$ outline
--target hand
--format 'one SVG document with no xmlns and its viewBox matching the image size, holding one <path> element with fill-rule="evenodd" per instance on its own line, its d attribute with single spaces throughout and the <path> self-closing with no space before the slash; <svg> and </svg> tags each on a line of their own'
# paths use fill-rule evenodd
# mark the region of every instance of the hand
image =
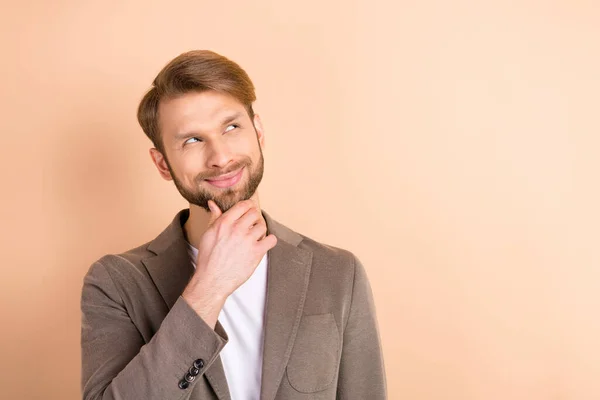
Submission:
<svg viewBox="0 0 600 400">
<path fill-rule="evenodd" d="M 211 211 L 208 227 L 200 239 L 195 273 L 182 294 L 184 298 L 209 325 L 214 326 L 227 297 L 240 286 L 249 279 L 265 254 L 277 244 L 277 238 L 272 234 L 266 236 L 266 223 L 258 207 L 250 200 L 240 201 L 223 214 L 214 201 L 209 200 L 208 204 Z"/>
</svg>

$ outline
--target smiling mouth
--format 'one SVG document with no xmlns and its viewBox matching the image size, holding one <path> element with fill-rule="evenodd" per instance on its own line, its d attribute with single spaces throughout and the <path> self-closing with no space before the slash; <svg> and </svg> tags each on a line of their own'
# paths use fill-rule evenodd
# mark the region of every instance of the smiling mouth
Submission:
<svg viewBox="0 0 600 400">
<path fill-rule="evenodd" d="M 240 180 L 244 167 L 238 169 L 240 170 L 229 172 L 231 173 L 224 174 L 214 178 L 205 180 L 212 185 L 220 188 L 224 188 L 232 186 Z"/>
</svg>

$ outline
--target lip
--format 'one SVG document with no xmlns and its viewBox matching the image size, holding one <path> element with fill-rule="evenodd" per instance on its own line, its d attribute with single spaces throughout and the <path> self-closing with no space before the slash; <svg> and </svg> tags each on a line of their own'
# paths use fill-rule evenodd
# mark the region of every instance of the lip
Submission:
<svg viewBox="0 0 600 400">
<path fill-rule="evenodd" d="M 238 170 L 228 173 L 212 179 L 206 179 L 206 181 L 212 185 L 220 188 L 224 188 L 232 186 L 236 184 L 240 180 L 244 167 L 243 167 Z"/>
</svg>

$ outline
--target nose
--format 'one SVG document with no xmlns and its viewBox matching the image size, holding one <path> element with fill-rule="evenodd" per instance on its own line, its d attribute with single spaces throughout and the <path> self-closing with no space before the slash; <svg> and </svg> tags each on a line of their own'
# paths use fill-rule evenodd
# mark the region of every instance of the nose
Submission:
<svg viewBox="0 0 600 400">
<path fill-rule="evenodd" d="M 208 168 L 223 168 L 232 161 L 232 153 L 226 144 L 218 140 L 213 140 L 208 143 L 207 156 L 206 162 Z"/>
</svg>

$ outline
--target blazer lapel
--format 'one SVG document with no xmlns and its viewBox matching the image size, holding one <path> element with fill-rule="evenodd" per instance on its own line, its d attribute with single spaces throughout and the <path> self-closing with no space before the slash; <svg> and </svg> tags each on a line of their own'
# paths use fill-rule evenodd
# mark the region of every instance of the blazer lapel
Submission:
<svg viewBox="0 0 600 400">
<path fill-rule="evenodd" d="M 156 254 L 156 256 L 141 260 L 144 264 L 170 311 L 173 306 L 185 288 L 194 272 L 194 268 L 189 257 L 187 245 L 182 227 L 189 216 L 189 209 L 184 209 L 177 214 L 170 225 L 155 239 L 149 244 L 148 249 Z M 220 393 L 219 400 L 230 400 L 230 395 L 221 359 L 218 357 L 204 374 L 216 393 Z M 217 321 L 215 331 L 221 335 L 224 330 L 221 324 Z"/>
<path fill-rule="evenodd" d="M 274 234 L 278 240 L 276 246 L 268 252 L 267 290 L 264 347 L 262 373 L 261 400 L 274 400 L 292 349 L 302 313 L 308 286 L 312 257 L 312 252 L 296 247 L 302 239 L 300 235 L 274 220 L 263 210 L 263 215 L 267 223 L 268 232 Z"/>
<path fill-rule="evenodd" d="M 189 256 L 185 241 L 183 240 L 174 240 L 170 246 L 153 257 L 142 260 L 155 284 L 169 309 L 171 309 L 185 288 L 194 272 L 194 269 Z"/>
</svg>

